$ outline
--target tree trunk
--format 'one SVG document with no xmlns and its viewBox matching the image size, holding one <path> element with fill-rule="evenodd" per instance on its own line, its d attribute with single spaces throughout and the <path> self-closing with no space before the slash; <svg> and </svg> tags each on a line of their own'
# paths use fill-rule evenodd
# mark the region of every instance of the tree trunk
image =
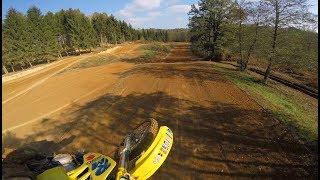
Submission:
<svg viewBox="0 0 320 180">
<path fill-rule="evenodd" d="M 216 59 L 217 57 L 217 52 L 215 50 L 217 49 L 215 45 L 216 45 L 216 42 L 218 38 L 216 33 L 213 32 L 213 46 L 211 48 L 211 59 Z M 210 40 L 211 42 L 211 39 Z"/>
<path fill-rule="evenodd" d="M 213 31 L 213 42 L 214 46 L 212 46 L 212 51 L 215 61 L 221 61 L 222 59 L 222 55 L 218 48 L 217 47 L 217 42 L 220 35 L 220 22 L 216 22 L 216 23 L 212 25 Z"/>
<path fill-rule="evenodd" d="M 310 59 L 311 49 L 311 45 L 310 32 L 306 32 L 307 34 L 307 54 L 309 55 L 309 59 Z"/>
<path fill-rule="evenodd" d="M 5 74 L 8 74 L 8 70 L 6 68 L 4 64 L 2 67 Z"/>
<path fill-rule="evenodd" d="M 277 0 L 276 2 L 276 6 L 275 4 L 276 8 L 275 6 L 276 14 L 275 23 L 273 36 L 272 49 L 269 60 L 269 63 L 267 68 L 265 72 L 263 82 L 266 83 L 269 76 L 271 74 L 272 64 L 274 58 L 276 46 L 277 37 L 278 33 L 277 34 L 279 23 L 279 8 Z"/>
<path fill-rule="evenodd" d="M 29 63 L 30 67 L 34 67 L 33 66 L 30 61 L 26 61 Z"/>
<path fill-rule="evenodd" d="M 102 32 L 100 35 L 100 45 L 102 48 L 103 43 Z"/>
<path fill-rule="evenodd" d="M 15 72 L 13 65 L 11 65 L 11 68 L 12 72 Z"/>
<path fill-rule="evenodd" d="M 271 72 L 272 61 L 269 61 L 269 63 L 264 75 L 263 82 L 264 83 L 266 83 L 269 76 L 270 76 Z"/>
<path fill-rule="evenodd" d="M 240 61 L 240 65 L 239 67 L 241 71 L 244 71 L 246 69 L 245 64 L 243 59 L 242 46 L 242 21 L 240 21 L 239 24 L 239 30 L 238 34 L 239 38 L 238 37 L 239 43 L 239 47 L 238 51 L 239 49 L 240 58 L 239 63 Z"/>
<path fill-rule="evenodd" d="M 252 53 L 255 47 L 258 37 L 258 35 L 259 23 L 256 23 L 255 32 L 254 40 L 253 41 L 250 47 L 249 48 L 246 58 L 245 62 L 244 60 L 244 65 L 245 69 L 246 69 Z"/>
</svg>

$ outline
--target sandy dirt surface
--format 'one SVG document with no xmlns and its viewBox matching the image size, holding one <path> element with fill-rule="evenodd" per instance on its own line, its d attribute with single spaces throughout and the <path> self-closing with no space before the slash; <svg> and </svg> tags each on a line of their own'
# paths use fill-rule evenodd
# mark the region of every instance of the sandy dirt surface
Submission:
<svg viewBox="0 0 320 180">
<path fill-rule="evenodd" d="M 26 70 L 13 73 L 2 75 L 2 83 L 6 82 L 23 77 L 24 76 L 26 76 L 33 73 L 37 71 L 39 71 L 43 69 L 53 65 L 57 63 L 59 63 L 59 61 L 55 61 L 55 62 L 47 64 L 38 65 L 32 68 Z"/>
<path fill-rule="evenodd" d="M 63 58 L 48 64 L 44 64 L 38 65 L 32 68 L 17 72 L 12 74 L 12 73 L 6 75 L 2 75 L 2 83 L 8 83 L 13 80 L 15 79 L 19 79 L 19 81 L 26 76 L 30 75 L 32 76 L 38 73 L 35 72 L 41 71 L 39 70 L 45 69 L 46 72 L 51 66 L 54 67 L 57 65 L 63 64 L 64 62 L 69 61 L 71 60 L 69 59 L 79 59 L 79 55 L 78 57 L 65 57 Z M 113 47 L 104 51 L 99 52 L 97 53 L 98 55 L 103 54 L 108 54 L 113 52 L 120 48 L 120 45 Z M 122 45 L 127 45 L 127 43 L 126 43 Z M 83 54 L 82 56 L 84 56 Z"/>
<path fill-rule="evenodd" d="M 87 150 L 112 155 L 123 136 L 132 128 L 146 119 L 152 117 L 158 120 L 160 125 L 166 125 L 171 128 L 174 134 L 174 144 L 168 158 L 152 179 L 238 179 L 257 178 L 261 179 L 280 178 L 316 178 L 318 174 L 318 164 L 316 152 L 303 145 L 294 134 L 287 130 L 285 126 L 265 112 L 261 107 L 246 94 L 211 68 L 209 62 L 196 61 L 188 49 L 188 44 L 175 44 L 175 47 L 167 58 L 161 63 L 135 64 L 127 62 L 117 62 L 96 67 L 82 69 L 52 76 L 44 82 L 26 93 L 3 104 L 3 130 L 12 128 L 3 135 L 3 153 L 7 150 L 26 143 L 38 141 L 35 146 L 49 151 L 68 152 L 83 148 Z M 3 85 L 3 93 L 4 101 L 14 94 L 17 88 L 21 91 L 36 80 L 30 80 L 19 85 L 18 80 L 16 87 Z M 135 51 L 139 45 L 129 45 L 120 48 L 111 53 L 120 56 Z"/>
</svg>

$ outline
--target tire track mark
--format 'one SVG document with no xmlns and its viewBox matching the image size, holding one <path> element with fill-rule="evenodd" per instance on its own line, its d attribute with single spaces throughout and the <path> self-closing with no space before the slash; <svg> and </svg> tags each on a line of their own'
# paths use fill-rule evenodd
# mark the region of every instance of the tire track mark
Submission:
<svg viewBox="0 0 320 180">
<path fill-rule="evenodd" d="M 2 101 L 2 105 L 3 105 L 8 102 L 18 97 L 27 93 L 36 87 L 42 84 L 50 78 L 62 71 L 78 62 L 82 60 L 87 57 L 82 57 L 84 58 L 81 58 L 72 63 L 61 69 L 40 80 L 37 81 L 33 84 L 27 88 L 19 92 L 15 95 L 9 98 L 4 101 Z"/>
<path fill-rule="evenodd" d="M 227 171 L 228 172 L 224 172 L 225 173 L 229 173 L 231 172 L 229 163 L 228 162 L 227 164 L 228 160 L 222 146 L 222 142 L 218 140 L 218 145 L 219 149 L 218 150 L 223 161 L 224 161 L 226 162 L 222 163 L 225 167 Z M 203 87 L 201 83 L 200 85 L 196 78 L 193 78 L 197 87 L 198 91 L 200 91 L 200 86 L 202 90 L 203 89 L 204 93 L 205 91 L 208 98 L 209 97 L 208 99 L 212 100 L 213 98 L 210 93 L 209 93 L 207 88 L 209 87 Z M 223 173 L 223 169 L 221 170 Z"/>
<path fill-rule="evenodd" d="M 60 133 L 56 133 L 61 135 L 62 136 L 58 137 L 58 143 L 62 141 L 67 135 L 72 135 L 71 133 L 72 129 L 76 129 L 77 127 L 82 126 L 82 124 L 86 122 L 87 119 L 81 119 L 81 121 L 74 126 L 70 126 L 60 130 Z M 114 94 L 118 94 L 119 96 L 123 96 L 122 95 L 126 89 L 123 85 L 123 79 L 120 79 L 120 80 L 109 86 L 107 87 L 110 87 L 110 89 L 106 90 L 109 91 Z M 112 102 L 107 106 L 105 110 L 108 111 L 112 106 L 120 101 L 120 99 L 119 99 Z M 122 84 L 122 88 L 121 86 Z"/>
</svg>

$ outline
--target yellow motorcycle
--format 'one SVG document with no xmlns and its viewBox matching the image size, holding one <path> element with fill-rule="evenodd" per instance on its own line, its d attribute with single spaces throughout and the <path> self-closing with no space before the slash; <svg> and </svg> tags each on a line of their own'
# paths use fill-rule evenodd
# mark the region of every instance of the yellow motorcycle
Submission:
<svg viewBox="0 0 320 180">
<path fill-rule="evenodd" d="M 157 120 L 151 119 L 144 122 L 134 129 L 132 132 L 125 136 L 115 155 L 115 156 L 118 161 L 118 165 L 112 158 L 99 153 L 90 152 L 88 153 L 77 153 L 73 155 L 67 154 L 58 154 L 53 156 L 49 162 L 46 156 L 46 163 L 42 163 L 42 168 L 40 163 L 35 163 L 26 162 L 27 167 L 35 174 L 34 179 L 30 176 L 10 175 L 8 177 L 4 177 L 1 179 L 19 179 L 23 178 L 28 179 L 47 180 L 88 180 L 86 179 L 99 180 L 113 179 L 120 180 L 140 180 L 147 179 L 153 175 L 160 167 L 166 159 L 171 149 L 173 142 L 173 133 L 168 127 L 164 126 L 158 127 Z"/>
</svg>

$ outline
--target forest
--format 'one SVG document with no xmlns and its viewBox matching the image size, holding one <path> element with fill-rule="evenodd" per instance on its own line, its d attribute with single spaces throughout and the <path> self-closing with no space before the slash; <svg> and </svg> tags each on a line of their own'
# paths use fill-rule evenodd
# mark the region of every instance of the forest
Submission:
<svg viewBox="0 0 320 180">
<path fill-rule="evenodd" d="M 39 8 L 35 7 L 30 7 L 25 15 L 12 8 L 8 10 L 5 18 L 2 22 L 2 72 L 5 73 L 26 69 L 35 65 L 53 61 L 60 57 L 92 51 L 93 48 L 102 47 L 108 44 L 117 44 L 129 41 L 141 40 L 152 41 L 168 41 L 169 36 L 167 30 L 145 29 L 135 29 L 129 24 L 124 21 L 118 20 L 113 16 L 105 13 L 97 13 L 87 16 L 78 9 L 61 10 L 55 13 L 51 12 L 43 14 Z"/>
<path fill-rule="evenodd" d="M 245 70 L 250 63 L 257 63 L 264 64 L 265 72 L 263 82 L 266 82 L 273 68 L 278 68 L 282 71 L 298 74 L 303 71 L 306 72 L 314 71 L 313 75 L 316 76 L 318 67 L 318 49 L 317 16 L 308 11 L 308 0 L 270 0 L 250 1 L 242 0 L 238 1 L 224 0 L 200 0 L 197 6 L 193 5 L 189 13 L 190 19 L 189 23 L 191 47 L 193 52 L 210 60 L 218 61 L 234 59 L 238 64 L 240 70 Z"/>
<path fill-rule="evenodd" d="M 146 41 L 179 42 L 189 42 L 192 52 L 207 59 L 216 61 L 225 60 L 232 60 L 237 62 L 241 71 L 245 70 L 249 64 L 261 64 L 265 69 L 264 81 L 266 81 L 272 69 L 278 69 L 286 73 L 297 74 L 304 72 L 311 72 L 312 76 L 316 76 L 318 69 L 318 47 L 317 16 L 307 11 L 307 0 L 271 0 L 249 1 L 243 0 L 239 1 L 225 0 L 200 0 L 197 5 L 192 5 L 189 15 L 189 28 L 165 29 L 135 29 L 129 24 L 105 13 L 94 13 L 87 16 L 78 9 L 70 9 L 42 14 L 40 9 L 36 7 L 30 7 L 25 15 L 14 9 L 9 9 L 2 23 L 2 72 L 6 73 L 24 69 L 39 64 L 50 62 L 65 56 L 88 52 L 97 47 L 103 47 L 107 45 L 139 40 Z"/>
</svg>

